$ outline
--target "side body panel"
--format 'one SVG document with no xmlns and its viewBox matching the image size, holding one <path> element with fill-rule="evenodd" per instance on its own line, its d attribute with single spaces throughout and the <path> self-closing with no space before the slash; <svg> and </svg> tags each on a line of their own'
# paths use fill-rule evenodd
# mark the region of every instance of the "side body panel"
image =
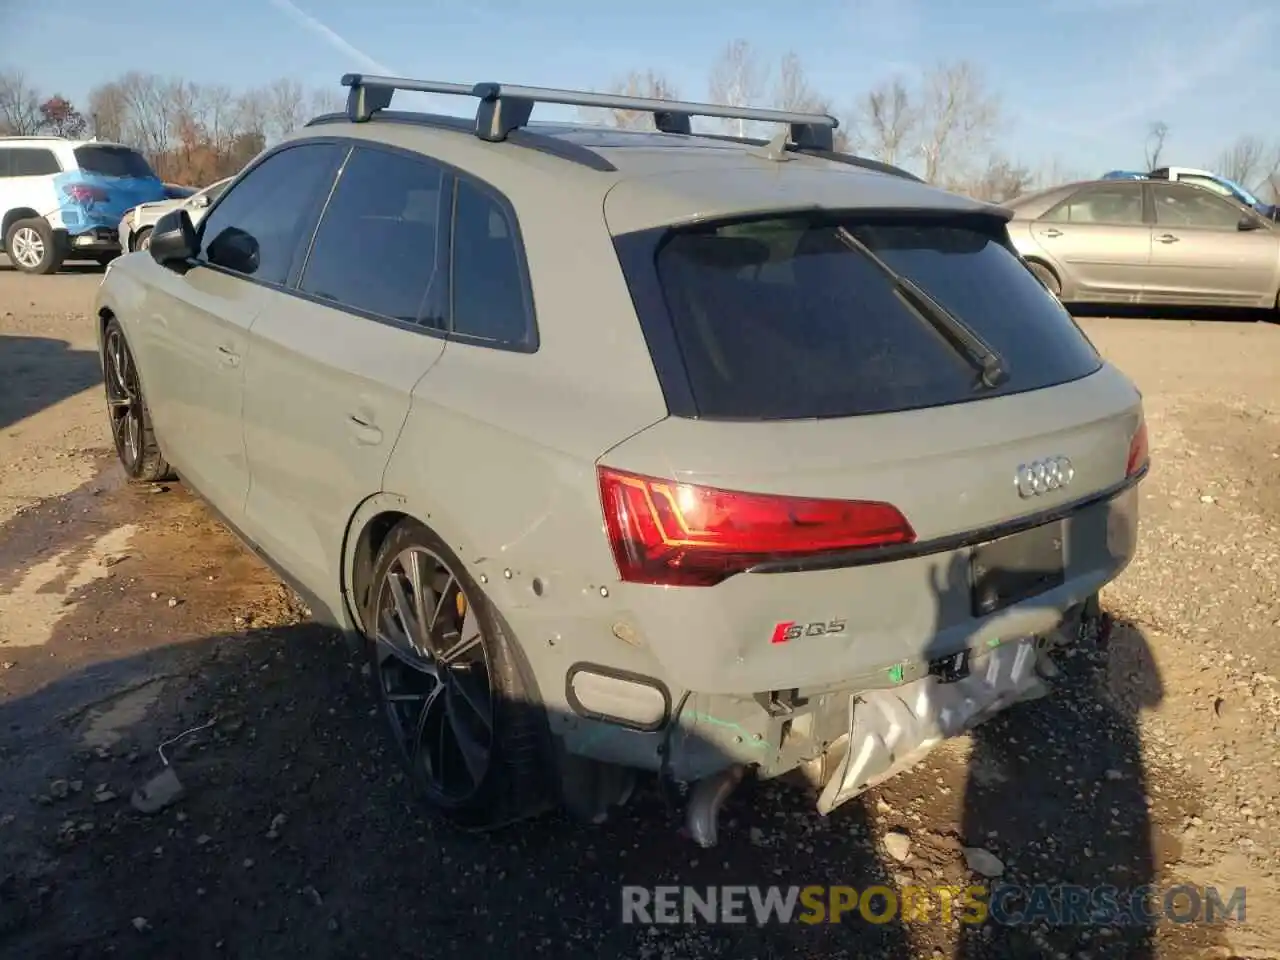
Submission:
<svg viewBox="0 0 1280 960">
<path fill-rule="evenodd" d="M 244 527 L 257 543 L 334 609 L 339 609 L 343 541 L 347 520 L 362 500 L 382 490 L 383 473 L 408 412 L 414 386 L 441 356 L 445 346 L 443 339 L 353 315 L 281 292 L 272 292 L 271 301 L 253 326 L 244 397 L 244 439 L 251 476 Z"/>
</svg>

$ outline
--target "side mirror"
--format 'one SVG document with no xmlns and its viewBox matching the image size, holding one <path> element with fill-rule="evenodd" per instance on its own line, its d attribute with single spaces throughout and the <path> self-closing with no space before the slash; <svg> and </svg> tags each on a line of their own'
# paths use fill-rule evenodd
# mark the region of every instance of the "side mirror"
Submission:
<svg viewBox="0 0 1280 960">
<path fill-rule="evenodd" d="M 157 222 L 152 232 L 149 249 L 152 257 L 158 263 L 171 269 L 177 269 L 185 265 L 199 253 L 199 241 L 189 216 L 185 210 L 179 209 L 165 214 Z"/>
<path fill-rule="evenodd" d="M 1263 225 L 1254 217 L 1245 214 L 1238 223 L 1238 230 L 1243 231 L 1251 231 L 1260 229 Z"/>
</svg>

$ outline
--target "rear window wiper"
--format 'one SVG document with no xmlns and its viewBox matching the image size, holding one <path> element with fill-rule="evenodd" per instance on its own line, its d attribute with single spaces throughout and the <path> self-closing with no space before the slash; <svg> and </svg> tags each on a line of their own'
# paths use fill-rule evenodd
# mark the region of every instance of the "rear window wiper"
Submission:
<svg viewBox="0 0 1280 960">
<path fill-rule="evenodd" d="M 911 280 L 895 271 L 847 228 L 841 225 L 837 230 L 837 235 L 844 244 L 863 256 L 879 269 L 893 285 L 895 292 L 908 308 L 941 335 L 980 375 L 980 385 L 987 388 L 997 387 L 1009 378 L 1003 359 L 975 331 Z"/>
</svg>

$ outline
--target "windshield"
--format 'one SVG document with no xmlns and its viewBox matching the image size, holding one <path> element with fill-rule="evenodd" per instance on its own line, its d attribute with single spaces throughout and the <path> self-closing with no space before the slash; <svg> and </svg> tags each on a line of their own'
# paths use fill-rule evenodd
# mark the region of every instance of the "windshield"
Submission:
<svg viewBox="0 0 1280 960">
<path fill-rule="evenodd" d="M 76 148 L 74 152 L 79 168 L 85 172 L 105 176 L 128 178 L 155 178 L 156 175 L 144 157 L 134 150 L 120 146 L 91 145 Z"/>
<path fill-rule="evenodd" d="M 700 416 L 739 419 L 787 419 L 860 415 L 926 408 L 1042 388 L 1087 376 L 1097 370 L 1101 360 L 1071 318 L 1007 247 L 1004 227 L 994 220 L 966 221 L 936 215 L 909 219 L 849 217 L 837 220 L 790 216 L 675 232 L 657 253 L 657 268 Z M 905 300 L 891 277 L 841 239 L 846 231 L 881 261 L 939 303 L 1003 360 L 1009 377 L 994 388 L 977 389 L 972 364 Z"/>
</svg>

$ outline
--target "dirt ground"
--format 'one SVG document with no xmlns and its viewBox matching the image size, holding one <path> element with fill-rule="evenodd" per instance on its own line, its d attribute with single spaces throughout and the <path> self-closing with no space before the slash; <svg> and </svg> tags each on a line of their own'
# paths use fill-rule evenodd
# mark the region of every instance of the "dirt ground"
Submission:
<svg viewBox="0 0 1280 960">
<path fill-rule="evenodd" d="M 358 655 L 330 633 L 308 624 L 290 594 L 180 487 L 128 487 L 111 459 L 89 311 L 97 270 L 33 279 L 0 264 L 0 956 L 6 958 L 565 957 L 687 958 L 876 957 L 1280 957 L 1280 534 L 1280 326 L 1246 321 L 1089 317 L 1081 325 L 1145 392 L 1155 467 L 1144 485 L 1141 555 L 1103 599 L 1117 626 L 1109 642 L 1065 657 L 1054 697 L 1023 706 L 938 751 L 919 768 L 822 819 L 793 787 L 747 784 L 726 806 L 720 847 L 704 852 L 677 835 L 678 813 L 649 787 L 611 822 L 588 829 L 553 816 L 488 837 L 453 834 L 423 816 L 391 758 Z M 621 884 L 973 884 L 962 847 L 981 847 L 1001 860 L 1004 883 L 1172 887 L 1246 888 L 1246 921 L 1005 925 L 907 924 L 644 926 L 621 923 Z M 131 809 L 130 792 L 158 771 L 160 742 L 211 722 L 168 751 L 187 789 L 179 803 L 149 818 Z"/>
</svg>

